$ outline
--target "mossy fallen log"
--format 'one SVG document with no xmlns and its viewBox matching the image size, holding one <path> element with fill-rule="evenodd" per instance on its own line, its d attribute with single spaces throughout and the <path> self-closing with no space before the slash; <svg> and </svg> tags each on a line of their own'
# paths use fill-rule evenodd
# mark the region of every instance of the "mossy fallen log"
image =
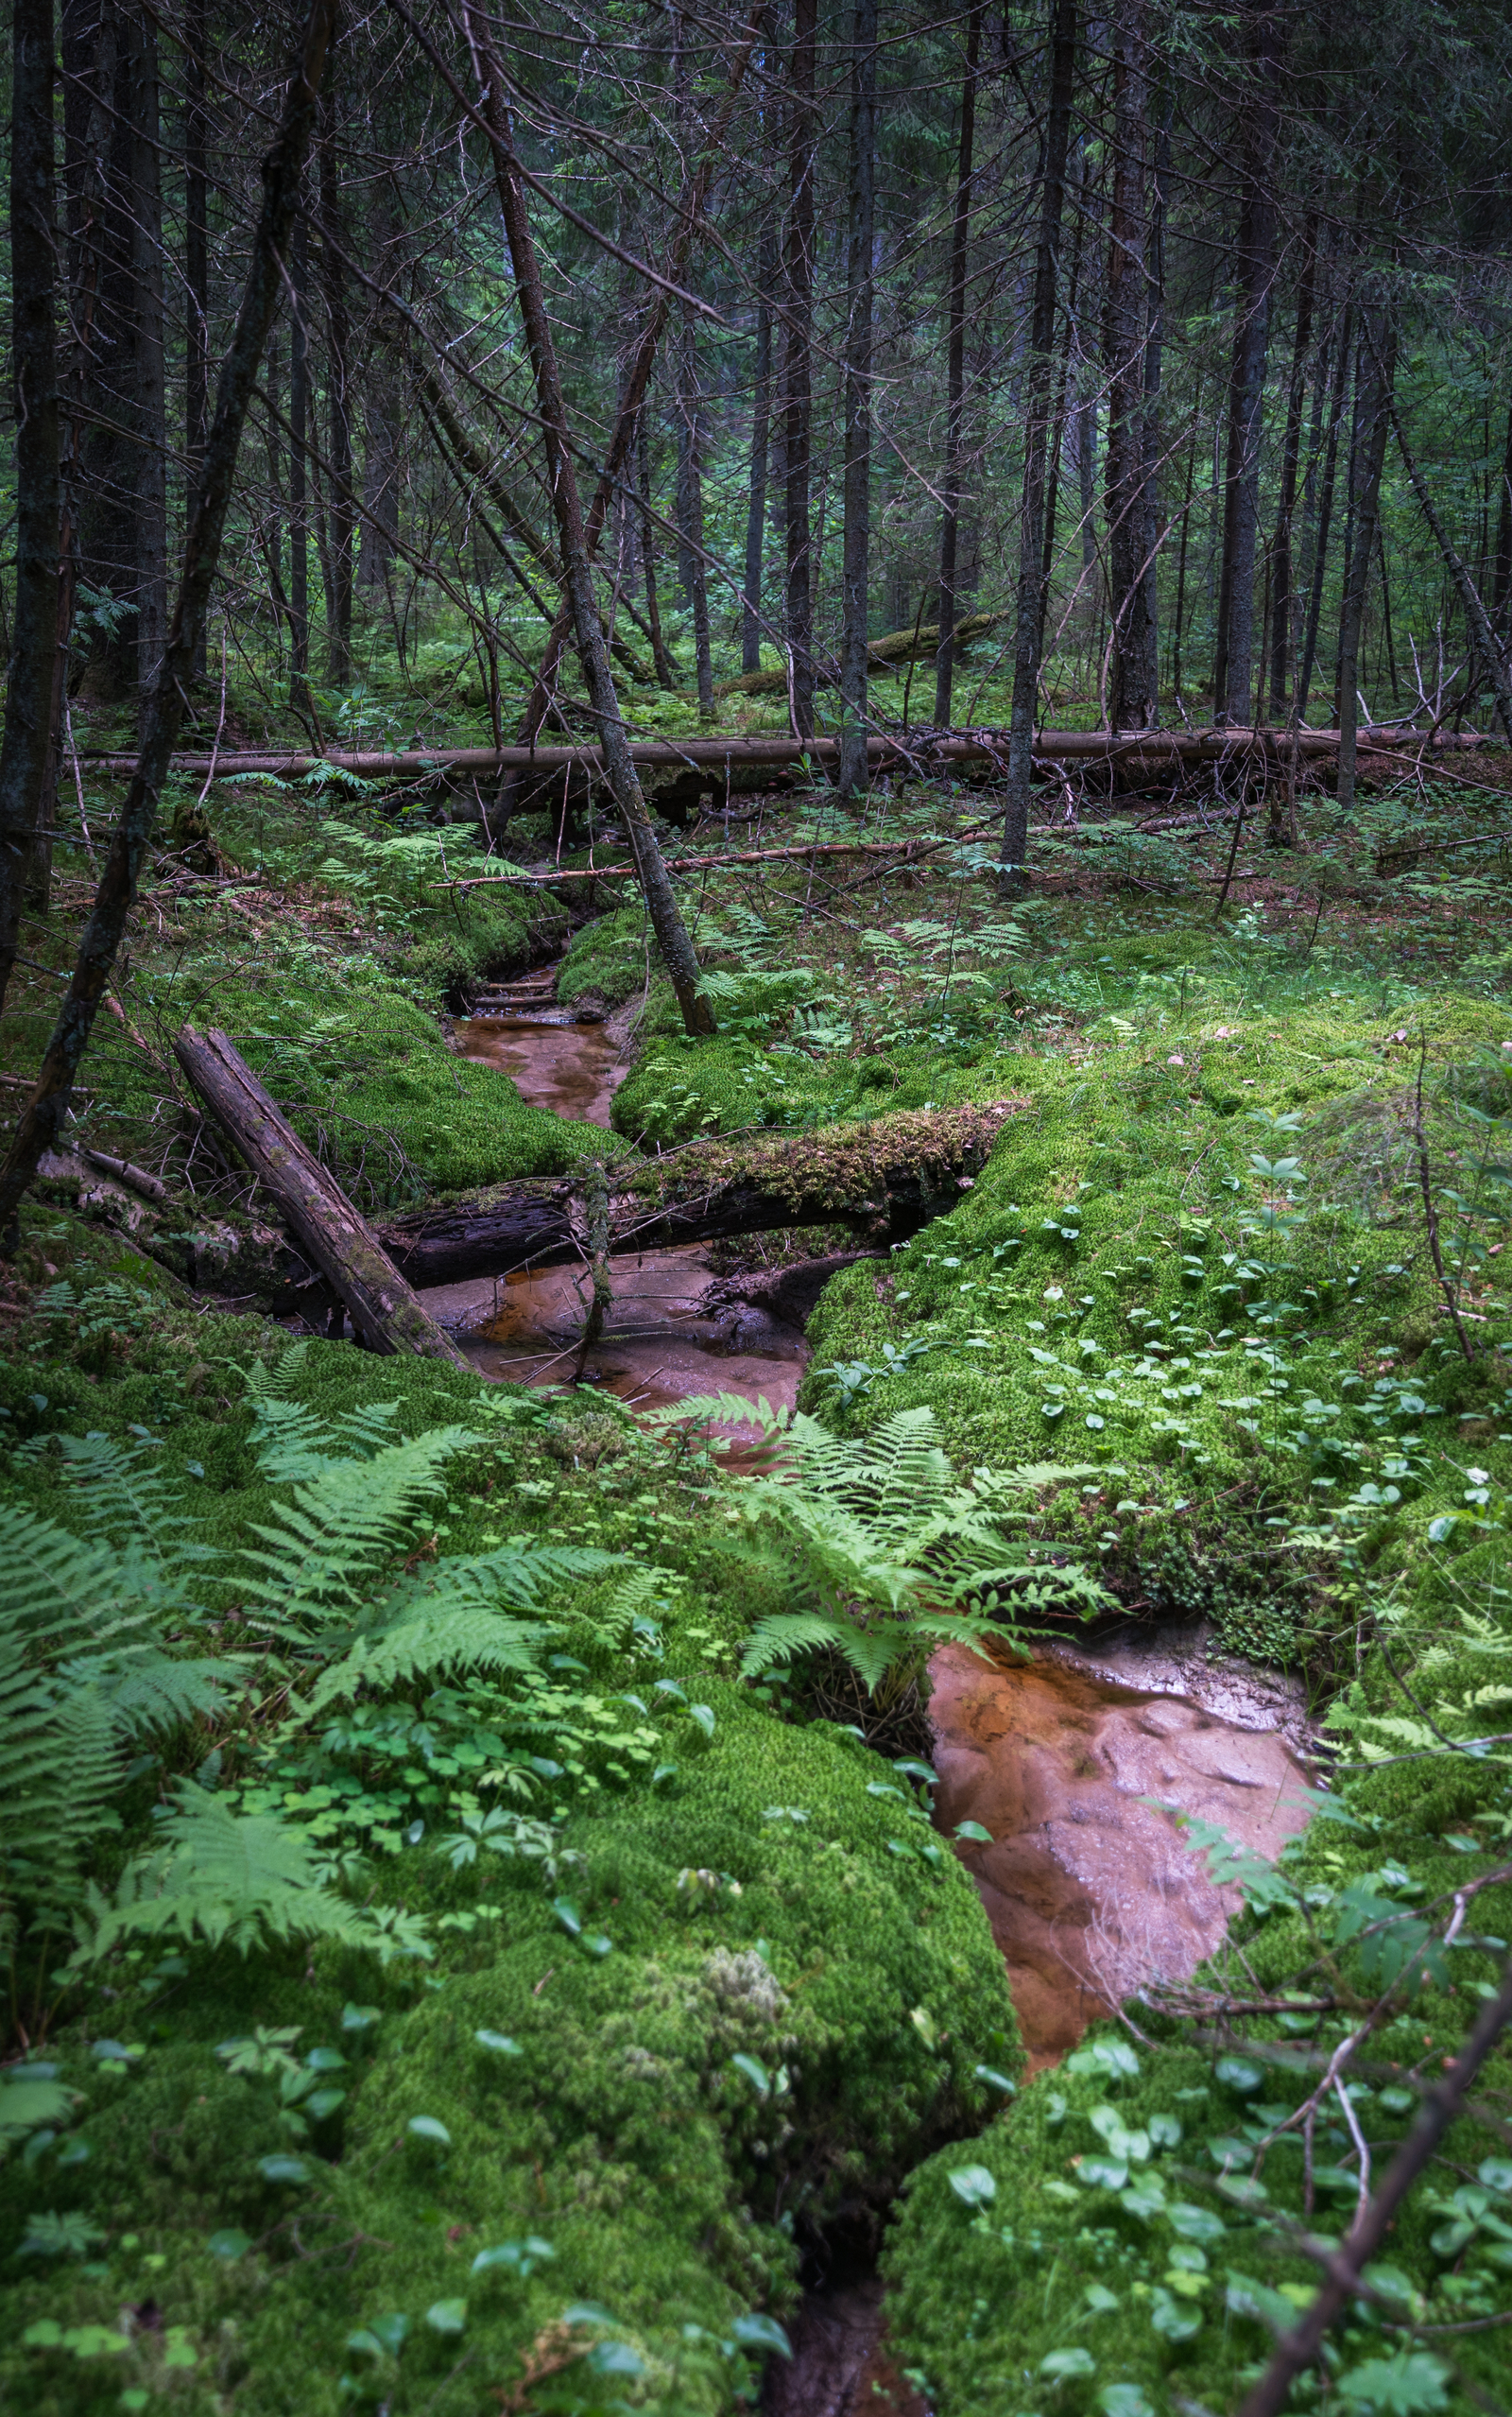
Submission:
<svg viewBox="0 0 1512 2417">
<path fill-rule="evenodd" d="M 330 1174 L 310 1152 L 225 1034 L 214 1029 L 202 1035 L 187 1025 L 175 1041 L 175 1054 L 189 1082 L 277 1205 L 301 1251 L 314 1262 L 344 1303 L 358 1339 L 378 1354 L 413 1353 L 466 1366 L 456 1347 L 432 1319 L 385 1252 L 382 1243 Z"/>
<path fill-rule="evenodd" d="M 1002 1100 L 938 1111 L 903 1111 L 805 1133 L 701 1143 L 661 1161 L 622 1161 L 610 1168 L 609 1251 L 617 1254 L 795 1226 L 842 1224 L 885 1241 L 902 1241 L 958 1201 L 987 1160 L 1002 1125 L 1022 1103 Z M 510 1183 L 481 1197 L 387 1220 L 376 1231 L 384 1249 L 412 1285 L 423 1286 L 569 1262 L 580 1256 L 572 1216 L 577 1190 L 572 1183 Z"/>
<path fill-rule="evenodd" d="M 868 665 L 874 670 L 897 669 L 909 661 L 926 660 L 936 652 L 940 640 L 939 625 L 927 623 L 892 631 L 868 645 Z M 788 676 L 785 667 L 750 671 L 720 684 L 714 691 L 716 697 L 775 695 L 785 693 Z M 1005 616 L 1000 612 L 964 615 L 954 626 L 954 643 L 956 649 L 963 649 L 995 627 Z M 815 675 L 816 685 L 833 685 L 838 675 L 816 664 Z"/>
</svg>

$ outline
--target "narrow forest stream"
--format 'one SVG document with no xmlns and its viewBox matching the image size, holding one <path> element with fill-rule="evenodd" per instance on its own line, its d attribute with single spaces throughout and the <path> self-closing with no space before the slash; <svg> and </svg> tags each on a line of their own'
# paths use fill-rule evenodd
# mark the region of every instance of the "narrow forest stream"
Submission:
<svg viewBox="0 0 1512 2417">
<path fill-rule="evenodd" d="M 1156 1626 L 1128 1619 L 1022 1653 L 945 1647 L 929 1665 L 937 1826 L 946 1838 L 968 1820 L 989 1831 L 992 1844 L 955 1845 L 976 1883 L 1006 1965 L 1031 2071 L 1057 2063 L 1089 2026 L 1149 1981 L 1183 1981 L 1218 1945 L 1238 1891 L 1217 1888 L 1162 1805 L 1222 1827 L 1239 1843 L 1270 1857 L 1307 1820 L 1309 1723 L 1300 1684 L 1231 1657 L 1211 1658 L 1205 1623 Z M 793 1407 L 810 1353 L 801 1327 L 837 1260 L 780 1270 L 754 1301 L 713 1273 L 706 1246 L 693 1245 L 613 1260 L 614 1303 L 584 1374 L 644 1410 L 718 1389 Z M 507 988 L 497 1011 L 457 1022 L 458 1050 L 507 1072 L 527 1102 L 608 1127 L 613 1094 L 630 1061 L 625 1016 L 582 1021 L 552 1003 L 553 967 Z M 771 2362 L 764 2403 L 769 2417 L 858 2417 L 862 2408 L 923 2417 L 923 2404 L 887 2357 L 876 2274 L 840 2270 L 816 2277 L 792 2328 L 793 2363 Z M 587 1303 L 581 1269 L 553 1269 L 427 1289 L 424 1298 L 485 1375 L 551 1388 L 569 1380 Z"/>
</svg>

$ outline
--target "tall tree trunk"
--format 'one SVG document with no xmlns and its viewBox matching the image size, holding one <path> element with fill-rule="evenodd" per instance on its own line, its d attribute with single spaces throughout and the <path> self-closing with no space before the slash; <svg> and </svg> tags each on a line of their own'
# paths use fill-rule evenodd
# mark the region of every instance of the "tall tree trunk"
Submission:
<svg viewBox="0 0 1512 2417">
<path fill-rule="evenodd" d="M 636 437 L 636 467 L 642 515 L 642 553 L 647 620 L 659 684 L 667 692 L 676 691 L 679 684 L 678 668 L 664 643 L 660 614 L 655 555 L 656 531 L 652 516 L 652 497 L 647 415 L 643 408 Z"/>
<path fill-rule="evenodd" d="M 63 0 L 60 23 L 68 163 L 72 301 L 70 318 L 77 334 L 78 411 L 75 439 L 78 578 L 87 614 L 88 667 L 108 694 L 130 695 L 136 681 L 137 475 L 132 211 L 132 159 L 128 27 L 118 0 Z"/>
<path fill-rule="evenodd" d="M 307 149 L 335 0 L 314 0 L 275 142 L 263 166 L 264 198 L 236 327 L 221 376 L 199 489 L 186 534 L 180 590 L 165 652 L 148 706 L 138 761 L 113 832 L 93 911 L 80 941 L 72 981 L 45 1051 L 38 1079 L 0 1170 L 0 1234 L 13 1250 L 19 1205 L 43 1152 L 60 1138 L 72 1085 L 124 934 L 184 710 L 197 640 L 218 560 L 242 433 L 266 339 L 283 291 L 284 259 L 296 206 L 300 164 Z"/>
<path fill-rule="evenodd" d="M 844 711 L 837 786 L 844 799 L 868 786 L 867 735 L 869 612 L 871 451 L 876 139 L 876 60 L 878 0 L 855 0 L 852 29 L 845 373 L 844 497 L 840 692 Z"/>
<path fill-rule="evenodd" d="M 1341 612 L 1339 694 L 1339 746 L 1337 797 L 1341 811 L 1351 811 L 1354 803 L 1358 719 L 1359 650 L 1365 601 L 1375 548 L 1381 478 L 1392 411 L 1397 342 L 1396 330 L 1376 313 L 1363 311 L 1361 354 L 1357 375 L 1360 388 L 1359 437 L 1354 464 L 1354 540 Z"/>
<path fill-rule="evenodd" d="M 1073 423 L 1070 410 L 1071 367 L 1081 268 L 1083 212 L 1075 208 L 1056 391 L 1050 422 L 1041 570 L 1040 628 L 1038 645 L 1042 661 L 1057 531 L 1060 478 Z M 1083 158 L 1075 182 L 1086 175 Z"/>
<path fill-rule="evenodd" d="M 608 648 L 596 606 L 590 555 L 556 358 L 555 343 L 530 227 L 524 182 L 511 143 L 502 78 L 491 47 L 489 25 L 476 0 L 467 0 L 465 23 L 480 91 L 482 121 L 489 131 L 501 210 L 532 369 L 547 459 L 547 484 L 553 499 L 567 602 L 610 786 L 629 840 L 649 917 L 689 1034 L 710 1033 L 715 1028 L 712 1006 L 699 993 L 699 970 L 691 939 L 682 921 L 639 783 L 609 668 Z"/>
<path fill-rule="evenodd" d="M 10 223 L 12 399 L 15 418 L 16 550 L 15 606 L 0 755 L 0 1006 L 3 1002 L 19 945 L 20 923 L 51 763 L 59 635 L 60 530 L 60 438 L 55 320 L 56 233 L 53 0 L 12 0 Z"/>
<path fill-rule="evenodd" d="M 1147 572 L 1145 424 L 1144 390 L 1148 316 L 1146 159 L 1148 146 L 1146 0 L 1115 0 L 1112 29 L 1114 85 L 1113 187 L 1109 227 L 1107 312 L 1108 409 L 1106 464 L 1106 499 L 1112 629 L 1108 689 L 1109 725 L 1116 730 L 1152 728 L 1158 717 L 1158 669 Z"/>
<path fill-rule="evenodd" d="M 345 235 L 340 204 L 336 99 L 333 84 L 321 95 L 318 155 L 326 347 L 327 451 L 329 463 L 327 672 L 332 687 L 345 689 L 352 679 L 352 619 L 355 515 L 352 494 L 350 332 L 345 274 L 340 256 Z"/>
<path fill-rule="evenodd" d="M 308 337 L 309 263 L 307 220 L 302 207 L 296 216 L 291 244 L 291 343 L 289 529 L 290 535 L 290 707 L 298 714 L 308 715 L 311 705 L 309 682 L 309 510 L 307 459 L 310 409 Z"/>
<path fill-rule="evenodd" d="M 1246 60 L 1249 70 L 1241 114 L 1244 135 L 1242 199 L 1235 259 L 1235 311 L 1229 381 L 1223 542 L 1220 570 L 1214 683 L 1214 720 L 1243 724 L 1250 718 L 1253 663 L 1255 562 L 1259 526 L 1261 452 L 1271 288 L 1274 272 L 1275 211 L 1272 188 L 1278 120 L 1279 33 L 1274 0 L 1249 0 L 1246 23 Z"/>
<path fill-rule="evenodd" d="M 680 583 L 693 626 L 699 716 L 713 718 L 713 699 L 707 582 L 703 537 L 703 508 L 700 454 L 700 403 L 695 333 L 691 310 L 684 304 L 673 349 L 676 367 L 677 502 Z"/>
<path fill-rule="evenodd" d="M 166 498 L 166 407 L 163 312 L 163 226 L 160 157 L 161 108 L 156 25 L 148 15 L 133 12 L 129 22 L 129 95 L 131 159 L 136 431 L 138 440 L 135 488 L 138 690 L 144 714 L 162 662 L 166 640 L 168 607 Z"/>
<path fill-rule="evenodd" d="M 974 128 L 983 7 L 974 5 L 968 14 L 961 97 L 957 173 L 947 278 L 947 405 L 945 452 L 940 487 L 941 507 L 938 610 L 939 639 L 936 665 L 935 722 L 938 728 L 951 725 L 954 658 L 954 627 L 958 617 L 957 569 L 964 445 L 966 298 L 974 164 Z"/>
<path fill-rule="evenodd" d="M 746 538 L 742 649 L 742 673 L 761 668 L 761 619 L 765 517 L 772 408 L 772 300 L 777 266 L 774 230 L 769 219 L 764 222 L 760 254 L 747 518 Z"/>
<path fill-rule="evenodd" d="M 1491 613 L 1494 625 L 1501 636 L 1506 636 L 1504 614 L 1509 596 L 1512 592 L 1512 403 L 1509 403 L 1504 444 L 1498 496 Z"/>
<path fill-rule="evenodd" d="M 209 301 L 208 237 L 208 132 L 205 65 L 208 32 L 207 0 L 188 0 L 185 17 L 184 206 L 185 210 L 185 357 L 184 419 L 185 449 L 188 459 L 186 509 L 191 510 L 202 461 L 208 423 Z M 200 680 L 206 668 L 203 643 L 194 669 Z"/>
<path fill-rule="evenodd" d="M 1272 715 L 1280 721 L 1287 713 L 1291 702 L 1293 594 L 1293 535 L 1306 387 L 1306 366 L 1312 339 L 1313 304 L 1316 268 L 1317 221 L 1314 216 L 1303 232 L 1304 257 L 1298 287 L 1277 524 L 1271 557 L 1271 590 L 1270 687 Z"/>
<path fill-rule="evenodd" d="M 1506 652 L 1494 630 L 1477 587 L 1454 545 L 1407 441 L 1392 389 L 1390 358 L 1384 358 L 1375 367 L 1386 412 L 1408 477 L 1464 612 L 1468 631 L 1484 677 L 1490 682 L 1504 732 L 1512 740 L 1512 686 Z M 1367 337 L 1372 354 L 1386 354 L 1393 339 L 1383 340 L 1367 328 Z"/>
<path fill-rule="evenodd" d="M 1046 581 L 1044 549 L 1046 460 L 1058 274 L 1077 32 L 1077 0 L 1051 0 L 1049 16 L 1050 88 L 1043 157 L 1043 177 L 1024 402 L 1024 464 L 1022 500 L 1014 668 L 1002 862 L 1005 887 L 1022 889 L 1027 851 L 1033 734 L 1039 684 Z"/>
<path fill-rule="evenodd" d="M 1305 720 L 1313 673 L 1315 664 L 1336 479 L 1338 439 L 1347 391 L 1353 343 L 1353 299 L 1346 301 L 1339 331 L 1314 539 L 1306 629 L 1298 671 L 1296 716 L 1299 724 Z"/>
<path fill-rule="evenodd" d="M 817 0 L 794 0 L 794 38 L 790 67 L 789 206 L 784 251 L 786 328 L 784 354 L 786 607 L 786 638 L 790 660 L 790 705 L 795 734 L 803 739 L 814 735 L 814 690 L 811 501 L 812 335 L 816 128 L 815 112 Z"/>
</svg>

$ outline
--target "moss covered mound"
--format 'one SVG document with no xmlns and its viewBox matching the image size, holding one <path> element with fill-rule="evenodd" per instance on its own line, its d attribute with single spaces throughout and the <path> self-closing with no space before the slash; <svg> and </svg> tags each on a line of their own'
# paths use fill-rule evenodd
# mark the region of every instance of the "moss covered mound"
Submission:
<svg viewBox="0 0 1512 2417">
<path fill-rule="evenodd" d="M 1106 1465 L 1106 1484 L 1089 1488 L 1075 1528 L 1131 1601 L 1218 1615 L 1232 1645 L 1284 1659 L 1327 1539 L 1366 1486 L 1386 1518 L 1379 1547 L 1398 1565 L 1458 1490 L 1453 1441 L 1479 1448 L 1503 1414 L 1506 1376 L 1494 1352 L 1467 1366 L 1446 1311 L 1422 1224 L 1417 1160 L 1400 1120 L 1416 1072 L 1417 1045 L 1321 1009 L 1194 1029 L 1158 1053 L 1117 1044 L 988 1060 L 969 1078 L 975 1096 L 1012 1088 L 1025 1103 L 1004 1127 L 989 1162 L 954 1213 L 895 1252 L 889 1277 L 851 1269 L 827 1287 L 809 1331 L 816 1351 L 804 1399 L 832 1416 L 866 1420 L 927 1400 L 965 1464 L 1057 1458 Z M 1453 1183 L 1485 1137 L 1461 1113 L 1468 1084 L 1495 1078 L 1507 1018 L 1481 1003 L 1447 999 L 1427 1017 L 1426 1131 L 1436 1183 Z M 1470 1219 L 1453 1248 L 1485 1249 Z M 1291 1533 L 1299 1523 L 1319 1528 L 1314 1551 Z"/>
<path fill-rule="evenodd" d="M 23 1258 L 58 1268 L 0 1388 L 6 1496 L 84 1529 L 89 1501 L 59 1436 L 115 1438 L 139 1494 L 202 1545 L 183 1641 L 258 1650 L 246 1560 L 294 1487 L 256 1453 L 269 1423 L 335 1455 L 457 1424 L 472 1430 L 413 1545 L 419 1565 L 523 1535 L 623 1557 L 557 1591 L 531 1670 L 368 1692 L 352 1711 L 301 1723 L 278 1685 L 256 1715 L 140 1755 L 93 1869 L 108 1891 L 124 1855 L 152 1846 L 155 1809 L 189 1776 L 240 1815 L 272 1815 L 404 1923 L 388 1960 L 335 1943 L 220 1947 L 159 1939 L 119 1949 L 54 2006 L 41 2075 L 71 2097 L 8 2163 L 1 2248 L 8 2300 L 0 2390 L 9 2404 L 59 2416 L 170 2403 L 191 2416 L 374 2408 L 463 2417 L 556 2374 L 571 2407 L 616 2396 L 720 2411 L 745 2392 L 795 2291 L 799 2247 L 830 2225 L 874 2227 L 918 2158 L 979 2125 L 992 2098 L 977 2066 L 1016 2066 L 1016 2030 L 1000 1963 L 970 1879 L 916 1819 L 911 1782 L 843 1729 L 792 1726 L 729 1675 L 745 1624 L 702 1460 L 645 1438 L 610 1404 L 543 1405 L 449 1369 L 286 1338 L 249 1319 L 206 1324 L 170 1281 L 77 1223 L 30 1212 Z M 23 1994 L 41 1987 L 58 1946 L 17 1968 Z"/>
</svg>

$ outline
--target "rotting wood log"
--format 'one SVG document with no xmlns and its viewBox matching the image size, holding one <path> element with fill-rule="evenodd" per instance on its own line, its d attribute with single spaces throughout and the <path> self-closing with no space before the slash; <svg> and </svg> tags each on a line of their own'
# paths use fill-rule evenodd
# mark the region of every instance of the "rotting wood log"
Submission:
<svg viewBox="0 0 1512 2417">
<path fill-rule="evenodd" d="M 305 1146 L 226 1035 L 215 1028 L 202 1035 L 187 1025 L 175 1041 L 175 1055 L 190 1083 L 278 1207 L 300 1249 L 319 1269 L 345 1305 L 359 1341 L 377 1354 L 431 1355 L 465 1369 L 469 1365 L 451 1338 L 436 1324 L 367 1221 Z"/>
<path fill-rule="evenodd" d="M 896 630 L 868 644 L 868 667 L 873 671 L 897 671 L 908 662 L 927 660 L 937 654 L 940 633 L 938 625 L 925 623 Z M 718 685 L 715 697 L 785 695 L 788 676 L 785 666 L 749 671 Z M 1001 611 L 962 616 L 954 625 L 953 645 L 961 650 L 997 626 L 1005 616 Z M 815 685 L 836 685 L 839 673 L 823 665 L 815 665 Z"/>
<path fill-rule="evenodd" d="M 805 1134 L 774 1134 L 700 1144 L 660 1161 L 623 1160 L 609 1166 L 609 1252 L 616 1255 L 794 1226 L 842 1224 L 884 1243 L 902 1241 L 960 1200 L 989 1154 L 1005 1121 L 1028 1103 L 1008 1099 L 936 1112 L 901 1111 Z M 578 1187 L 570 1182 L 522 1182 L 472 1200 L 384 1221 L 377 1238 L 411 1283 L 423 1287 L 571 1262 L 581 1256 L 572 1217 Z"/>
<path fill-rule="evenodd" d="M 266 750 L 174 755 L 172 768 L 187 777 L 266 775 L 296 779 L 322 768 L 366 779 L 496 775 L 508 770 L 533 770 L 543 776 L 577 769 L 602 780 L 605 767 L 599 748 L 584 744 L 399 751 L 331 751 L 324 755 Z M 1218 731 L 1111 733 L 1041 730 L 1033 745 L 1036 764 L 1108 763 L 1122 769 L 1156 771 L 1199 761 L 1236 761 L 1250 754 L 1283 763 L 1293 755 L 1326 758 L 1338 751 L 1338 731 L 1236 727 Z M 824 766 L 837 760 L 839 741 L 822 736 L 801 743 L 788 735 L 761 734 L 630 741 L 630 755 L 638 770 L 703 770 L 713 776 L 729 766 L 789 768 L 806 760 Z M 868 740 L 868 762 L 884 768 L 924 768 L 961 762 L 1005 762 L 1008 733 L 985 727 L 916 740 L 873 734 Z M 1372 724 L 1358 732 L 1359 746 L 1408 754 L 1459 751 L 1504 743 L 1481 733 L 1419 732 Z M 97 774 L 128 773 L 135 759 L 115 752 L 80 751 L 80 760 Z"/>
</svg>

